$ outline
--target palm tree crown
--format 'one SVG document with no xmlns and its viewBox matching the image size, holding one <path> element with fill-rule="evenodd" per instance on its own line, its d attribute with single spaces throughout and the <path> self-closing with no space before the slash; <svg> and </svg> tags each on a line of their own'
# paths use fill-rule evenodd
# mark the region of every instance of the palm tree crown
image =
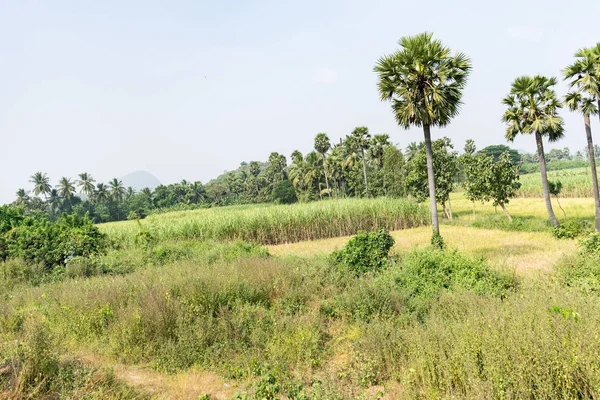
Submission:
<svg viewBox="0 0 600 400">
<path fill-rule="evenodd" d="M 47 195 L 50 194 L 52 187 L 49 182 L 49 178 L 46 173 L 38 172 L 31 176 L 30 182 L 34 184 L 34 193 L 36 196 L 42 194 L 47 198 Z"/>
<path fill-rule="evenodd" d="M 79 174 L 79 179 L 76 184 L 80 187 L 80 192 L 86 194 L 87 196 L 91 196 L 94 194 L 95 188 L 95 184 L 94 186 L 95 181 L 91 175 L 87 173 L 83 173 Z"/>
<path fill-rule="evenodd" d="M 378 61 L 374 69 L 378 76 L 378 90 L 382 101 L 391 101 L 394 114 L 399 125 L 407 129 L 412 125 L 419 126 L 446 126 L 454 116 L 458 114 L 462 96 L 462 91 L 466 83 L 471 67 L 471 60 L 463 53 L 450 54 L 450 49 L 444 46 L 441 41 L 432 39 L 432 33 L 423 33 L 413 36 L 403 37 L 399 42 L 401 49 L 392 54 L 381 57 Z"/>
<path fill-rule="evenodd" d="M 600 42 L 592 48 L 586 48 L 578 50 L 575 54 L 576 60 L 573 64 L 567 67 L 563 72 L 564 78 L 569 81 L 570 88 L 574 89 L 579 92 L 585 92 L 595 100 L 600 100 Z"/>
<path fill-rule="evenodd" d="M 75 191 L 75 188 L 73 183 L 70 179 L 66 177 L 62 177 L 59 182 L 59 194 L 62 198 L 67 199 L 71 199 Z"/>
<path fill-rule="evenodd" d="M 110 196 L 111 196 L 113 200 L 118 202 L 122 200 L 127 190 L 126 189 L 123 185 L 122 181 L 121 181 L 116 178 L 112 178 L 114 179 L 109 182 L 110 190 Z"/>
<path fill-rule="evenodd" d="M 539 76 L 521 76 L 513 82 L 510 94 L 501 102 L 508 107 L 501 120 L 507 124 L 506 137 L 507 141 L 513 141 L 518 134 L 529 134 L 538 133 L 547 137 L 551 142 L 558 140 L 564 136 L 563 120 L 558 114 L 561 104 L 552 88 L 556 83 L 556 78 L 550 78 Z"/>
</svg>

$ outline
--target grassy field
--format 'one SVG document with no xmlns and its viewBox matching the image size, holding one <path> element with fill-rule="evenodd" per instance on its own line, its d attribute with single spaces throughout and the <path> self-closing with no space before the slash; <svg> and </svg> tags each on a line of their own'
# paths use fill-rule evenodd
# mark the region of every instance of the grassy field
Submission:
<svg viewBox="0 0 600 400">
<path fill-rule="evenodd" d="M 508 206 L 516 221 L 511 225 L 489 204 L 471 204 L 460 193 L 451 195 L 455 221 L 443 220 L 441 228 L 448 250 L 430 249 L 426 207 L 389 199 L 336 201 L 290 206 L 237 207 L 163 214 L 144 221 L 102 225 L 116 246 L 93 262 L 99 276 L 72 275 L 43 282 L 2 283 L 6 276 L 0 278 L 0 398 L 50 398 L 131 399 L 278 399 L 595 398 L 600 396 L 600 341 L 595 340 L 600 322 L 600 256 L 579 256 L 575 240 L 555 240 L 546 221 L 544 202 L 536 198 L 515 198 Z M 332 251 L 341 249 L 354 231 L 389 226 L 396 241 L 389 263 L 379 273 L 349 274 L 328 256 Z M 561 202 L 569 218 L 592 219 L 593 200 L 569 198 Z M 266 249 L 239 239 L 270 244 Z"/>
<path fill-rule="evenodd" d="M 593 197 L 591 176 L 590 172 L 590 168 L 576 168 L 553 171 L 547 171 L 548 181 L 561 181 L 562 185 L 561 197 Z M 518 196 L 529 197 L 543 197 L 540 173 L 532 173 L 526 174 L 520 176 L 521 187 L 518 192 Z"/>
<path fill-rule="evenodd" d="M 132 221 L 101 224 L 101 230 L 120 242 L 132 244 L 141 230 L 147 230 L 152 236 L 154 240 L 191 239 L 200 241 L 209 239 L 222 240 L 243 240 L 264 244 L 274 244 L 348 235 L 364 230 L 383 228 L 391 230 L 403 229 L 422 225 L 427 222 L 428 212 L 426 207 L 408 199 L 350 199 L 316 202 L 306 204 L 258 206 L 238 206 L 189 211 L 176 212 L 154 215 L 140 222 Z"/>
</svg>

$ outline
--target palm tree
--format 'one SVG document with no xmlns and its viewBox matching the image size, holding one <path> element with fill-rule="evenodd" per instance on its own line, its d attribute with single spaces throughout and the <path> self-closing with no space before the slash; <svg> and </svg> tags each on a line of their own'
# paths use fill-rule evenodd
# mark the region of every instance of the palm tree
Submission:
<svg viewBox="0 0 600 400">
<path fill-rule="evenodd" d="M 110 192 L 110 197 L 111 197 L 113 201 L 118 202 L 122 201 L 124 195 L 125 195 L 126 191 L 125 187 L 123 185 L 122 181 L 121 181 L 116 178 L 112 178 L 114 179 L 109 182 Z"/>
<path fill-rule="evenodd" d="M 453 117 L 458 114 L 463 91 L 471 68 L 471 61 L 467 56 L 461 53 L 454 54 L 438 40 L 433 40 L 431 33 L 424 33 L 412 36 L 403 37 L 399 42 L 401 49 L 392 54 L 380 57 L 374 69 L 378 76 L 378 89 L 382 101 L 391 101 L 392 110 L 399 125 L 408 130 L 412 126 L 423 127 L 426 150 L 429 193 L 434 239 L 439 239 L 439 232 L 430 127 L 448 125 Z"/>
<path fill-rule="evenodd" d="M 61 204 L 61 198 L 58 191 L 54 188 L 50 190 L 49 197 L 47 201 L 50 213 L 54 216 L 59 208 L 60 208 Z"/>
<path fill-rule="evenodd" d="M 565 96 L 565 102 L 571 111 L 579 111 L 583 116 L 588 146 L 588 150 L 595 203 L 595 225 L 596 231 L 600 232 L 600 198 L 594 150 L 594 146 L 592 137 L 590 115 L 597 114 L 600 107 L 600 42 L 595 48 L 579 50 L 575 55 L 577 59 L 575 63 L 569 66 L 563 71 L 564 79 L 569 81 L 571 92 Z M 594 103 L 597 102 L 598 106 Z"/>
<path fill-rule="evenodd" d="M 62 177 L 59 182 L 58 188 L 59 192 L 59 195 L 70 202 L 70 201 L 72 197 L 75 192 L 75 187 L 73 183 L 70 179 L 66 177 Z"/>
<path fill-rule="evenodd" d="M 404 152 L 405 156 L 407 162 L 411 160 L 417 155 L 419 148 L 416 142 L 410 142 L 406 148 L 405 153 Z"/>
<path fill-rule="evenodd" d="M 96 185 L 96 189 L 93 196 L 95 200 L 95 202 L 99 204 L 107 202 L 110 198 L 109 193 L 104 183 L 99 183 Z"/>
<path fill-rule="evenodd" d="M 199 203 L 205 198 L 205 189 L 203 185 L 200 181 L 196 181 L 191 184 L 190 185 L 189 189 L 190 187 L 189 195 L 194 204 L 198 204 Z"/>
<path fill-rule="evenodd" d="M 136 193 L 135 189 L 131 186 L 128 186 L 126 189 L 126 194 L 125 192 L 126 198 L 127 200 L 131 199 Z"/>
<path fill-rule="evenodd" d="M 48 200 L 48 194 L 50 194 L 52 187 L 49 182 L 49 178 L 46 173 L 38 172 L 31 176 L 30 182 L 34 184 L 34 194 L 37 196 L 43 194 L 46 201 Z"/>
<path fill-rule="evenodd" d="M 383 166 L 383 161 L 384 151 L 385 147 L 390 144 L 389 139 L 389 135 L 385 134 L 381 134 L 377 135 L 374 135 L 371 142 L 371 146 L 369 150 L 369 156 L 375 163 L 380 170 Z"/>
<path fill-rule="evenodd" d="M 20 206 L 26 206 L 29 202 L 29 197 L 25 189 L 20 188 L 16 193 L 17 197 L 17 198 L 14 203 L 15 205 Z"/>
<path fill-rule="evenodd" d="M 590 115 L 596 114 L 598 113 L 598 109 L 591 98 L 579 92 L 570 92 L 565 97 L 565 103 L 571 111 L 575 111 L 579 112 L 583 115 L 588 147 L 589 158 L 595 203 L 595 225 L 596 231 L 600 232 L 600 199 L 597 174 L 593 140 L 592 137 Z"/>
<path fill-rule="evenodd" d="M 365 189 L 365 195 L 368 195 L 368 182 L 367 177 L 366 164 L 365 151 L 370 147 L 371 137 L 368 131 L 367 127 L 361 126 L 363 127 L 358 127 L 353 130 L 350 136 L 352 138 L 350 142 L 351 145 L 361 152 L 362 164 Z"/>
<path fill-rule="evenodd" d="M 78 185 L 80 189 L 80 193 L 84 193 L 86 196 L 91 197 L 93 196 L 95 189 L 95 184 L 94 186 L 95 181 L 91 175 L 87 173 L 83 173 L 79 174 L 79 180 L 77 181 L 77 185 Z"/>
<path fill-rule="evenodd" d="M 330 198 L 331 198 L 331 193 L 327 173 L 326 162 L 326 153 L 330 150 L 331 146 L 330 140 L 325 133 L 319 133 L 315 138 L 314 143 L 314 147 L 317 152 L 322 155 L 323 163 L 323 168 L 327 191 Z"/>
<path fill-rule="evenodd" d="M 550 142 L 558 140 L 564 136 L 563 120 L 558 114 L 558 109 L 562 107 L 552 87 L 556 84 L 556 78 L 550 78 L 539 76 L 523 76 L 514 80 L 510 93 L 502 102 L 508 107 L 501 120 L 507 124 L 506 139 L 512 142 L 518 134 L 534 134 L 537 146 L 545 202 L 550 221 L 553 226 L 558 228 L 559 224 L 552 207 L 549 190 L 543 144 L 543 137 L 547 136 Z"/>
</svg>

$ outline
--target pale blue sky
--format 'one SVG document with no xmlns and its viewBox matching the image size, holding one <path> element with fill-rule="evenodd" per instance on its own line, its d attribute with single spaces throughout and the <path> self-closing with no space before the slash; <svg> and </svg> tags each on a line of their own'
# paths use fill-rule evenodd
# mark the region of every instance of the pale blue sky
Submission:
<svg viewBox="0 0 600 400">
<path fill-rule="evenodd" d="M 137 170 L 148 170 L 166 184 L 184 179 L 207 181 L 225 170 L 235 169 L 240 161 L 265 160 L 272 150 L 288 156 L 295 149 L 309 151 L 316 132 L 327 132 L 333 141 L 349 133 L 355 126 L 367 125 L 373 133 L 388 133 L 400 146 L 423 139 L 421 130 L 404 131 L 396 126 L 388 104 L 379 102 L 372 68 L 379 56 L 396 49 L 400 36 L 432 30 L 445 44 L 472 57 L 474 69 L 465 93 L 462 112 L 447 129 L 432 132 L 436 138 L 447 134 L 460 149 L 467 138 L 475 139 L 478 147 L 504 142 L 500 101 L 516 76 L 536 73 L 558 76 L 577 48 L 600 42 L 599 0 L 458 1 L 224 1 L 0 1 L 0 203 L 12 201 L 19 186 L 29 189 L 28 176 L 39 170 L 47 172 L 55 184 L 61 176 L 75 177 L 85 170 L 101 182 Z M 586 144 L 580 116 L 564 111 L 568 137 L 552 146 L 579 149 Z M 516 140 L 514 148 L 534 150 L 533 137 Z M 592 128 L 600 132 L 597 119 Z"/>
</svg>

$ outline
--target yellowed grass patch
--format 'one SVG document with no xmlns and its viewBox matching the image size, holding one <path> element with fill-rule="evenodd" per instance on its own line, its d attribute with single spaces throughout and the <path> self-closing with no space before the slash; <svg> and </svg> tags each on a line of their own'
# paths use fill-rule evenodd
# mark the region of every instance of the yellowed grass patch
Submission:
<svg viewBox="0 0 600 400">
<path fill-rule="evenodd" d="M 458 249 L 474 256 L 484 256 L 492 266 L 507 268 L 521 274 L 542 270 L 548 270 L 562 254 L 571 253 L 576 250 L 576 242 L 571 240 L 556 240 L 550 233 L 542 232 L 514 232 L 473 228 L 460 226 L 441 226 L 441 232 L 448 247 Z M 270 253 L 277 256 L 284 255 L 311 256 L 328 254 L 335 250 L 339 250 L 346 244 L 350 237 L 336 238 L 271 246 L 269 248 Z M 396 242 L 392 252 L 400 254 L 415 247 L 424 247 L 428 245 L 431 235 L 431 227 L 421 227 L 391 232 Z"/>
</svg>

